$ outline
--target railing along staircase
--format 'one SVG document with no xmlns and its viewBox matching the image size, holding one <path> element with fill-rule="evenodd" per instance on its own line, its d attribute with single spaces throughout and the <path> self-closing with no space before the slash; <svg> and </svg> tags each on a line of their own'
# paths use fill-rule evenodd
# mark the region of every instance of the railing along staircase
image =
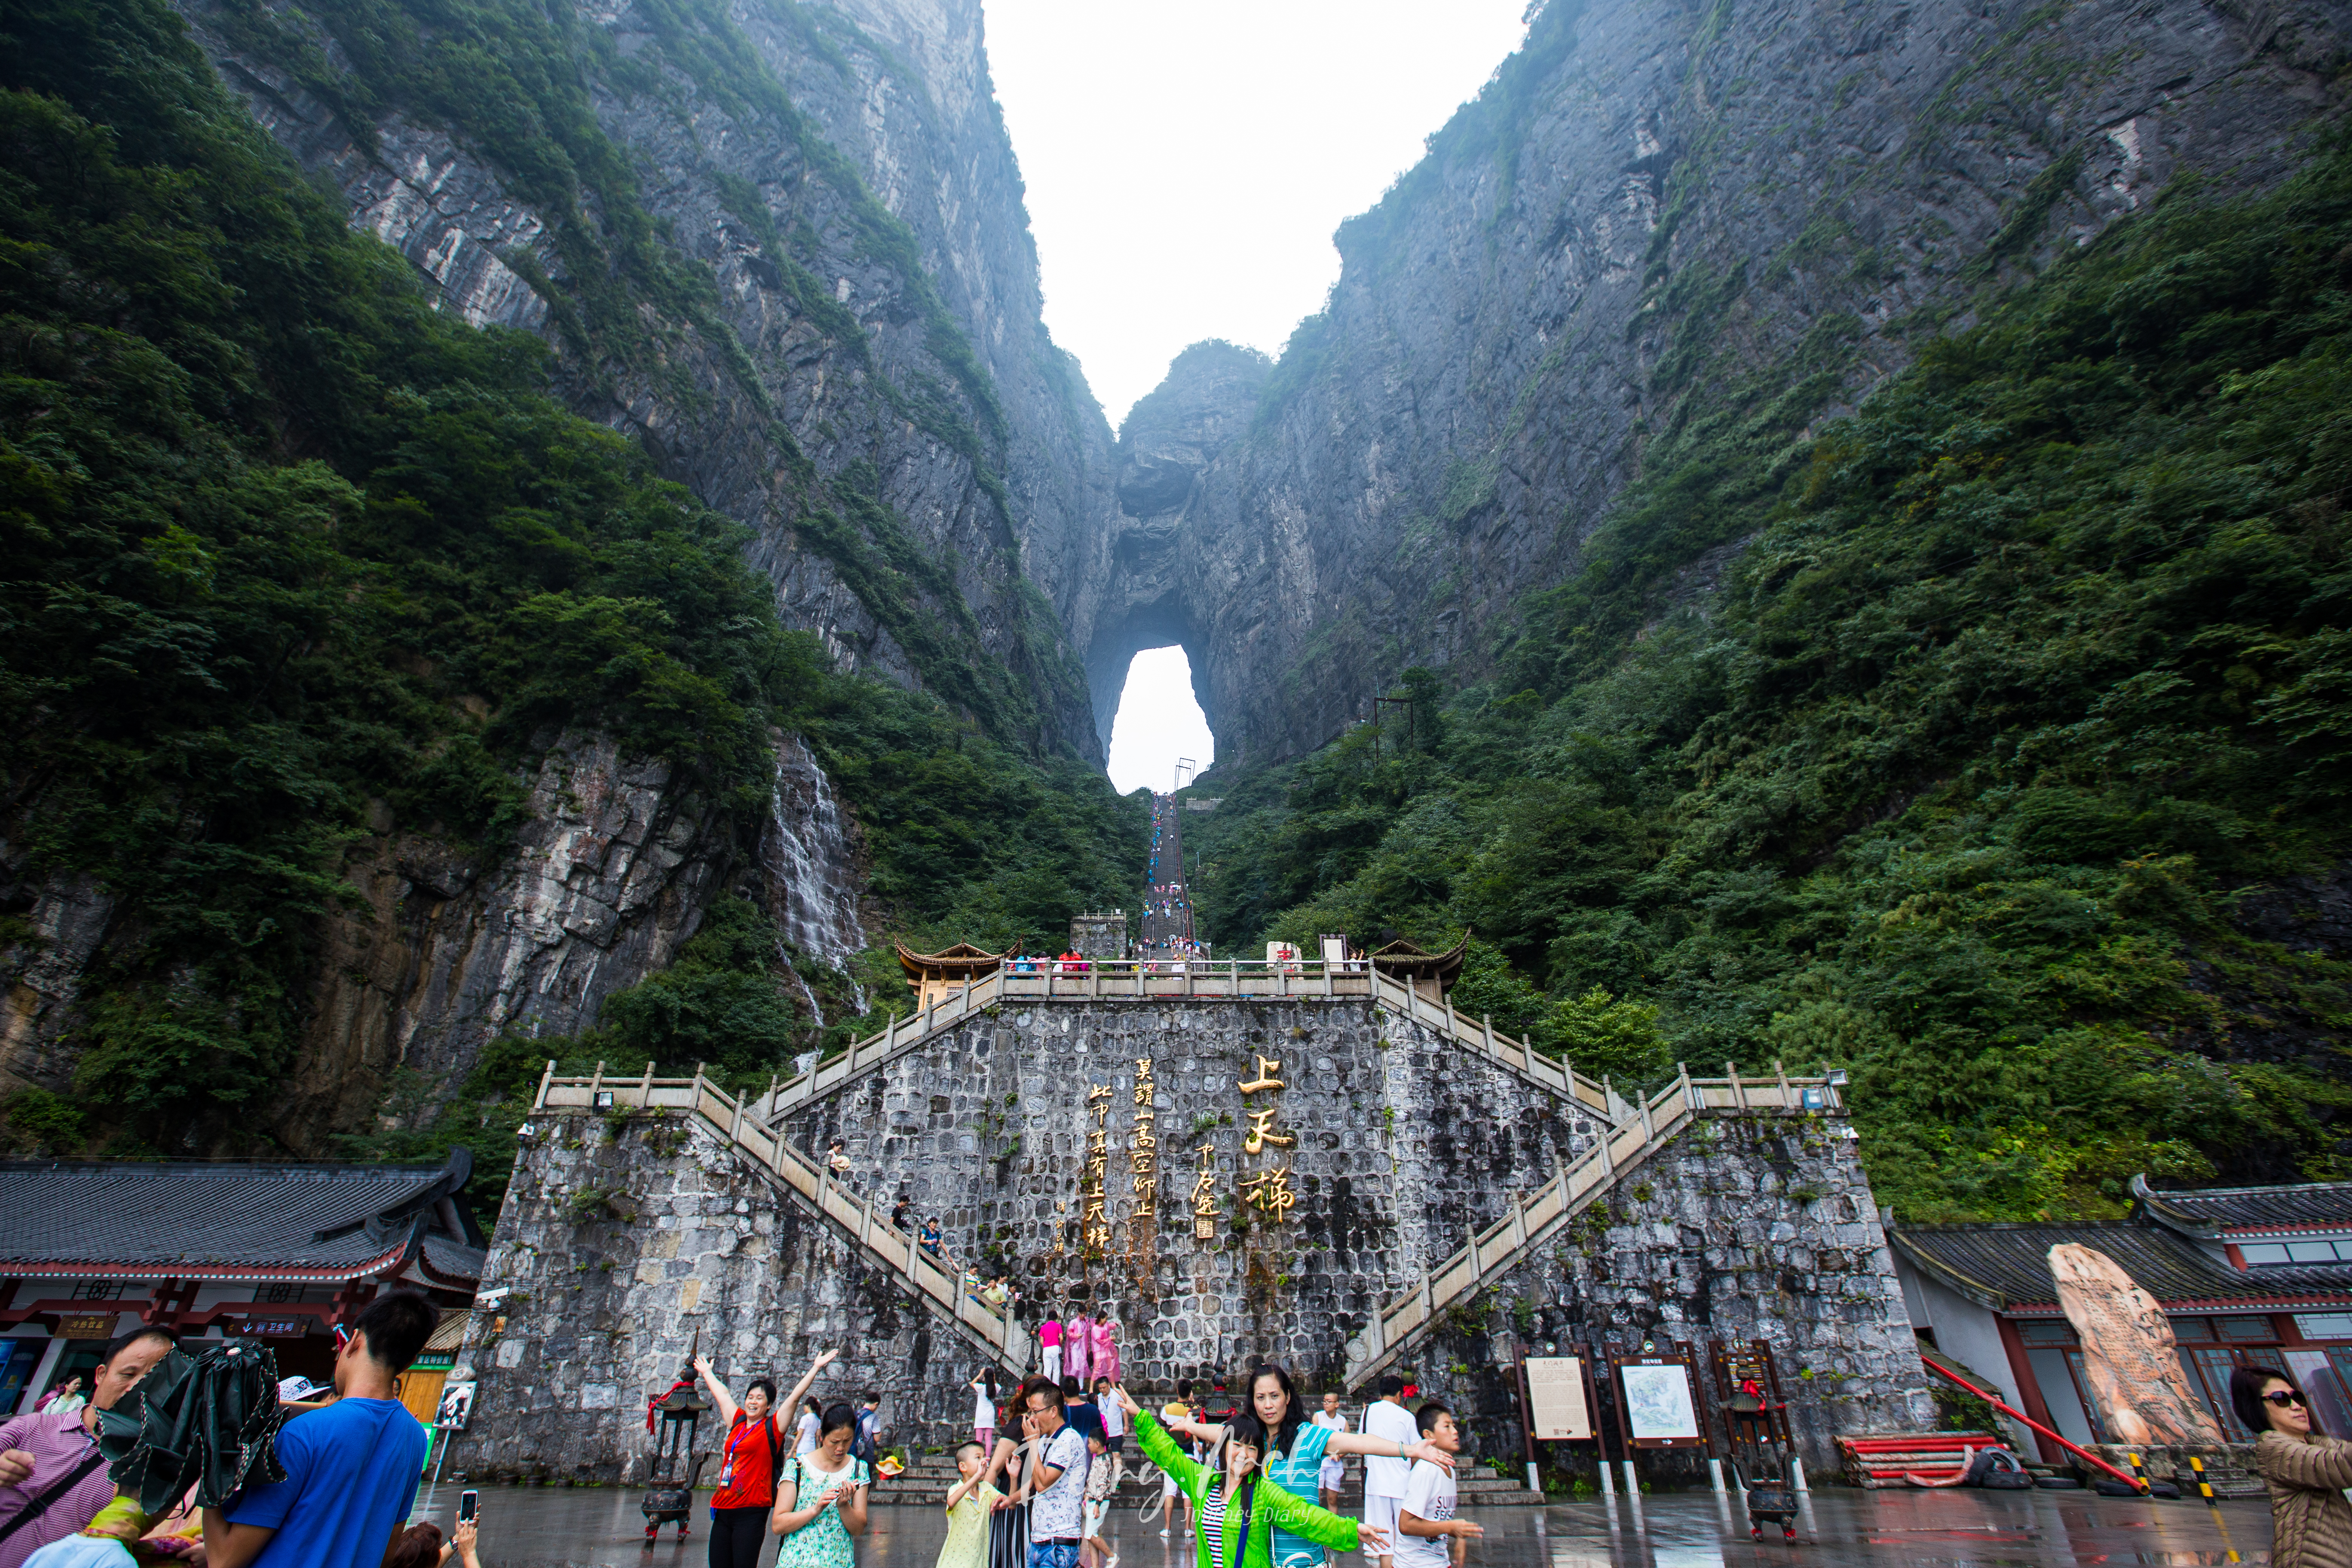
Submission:
<svg viewBox="0 0 2352 1568">
<path fill-rule="evenodd" d="M 847 1236 L 868 1262 L 886 1268 L 923 1304 L 952 1325 L 971 1344 L 1018 1376 L 1027 1370 L 1030 1337 L 1016 1330 L 1011 1320 L 963 1292 L 960 1271 L 925 1253 L 911 1235 L 889 1223 L 860 1197 L 831 1179 L 824 1167 L 793 1151 L 780 1132 L 760 1123 L 748 1107 L 698 1072 L 691 1079 L 655 1078 L 651 1062 L 639 1079 L 607 1079 L 600 1066 L 591 1078 L 556 1078 L 552 1060 L 544 1071 L 533 1109 L 601 1111 L 618 1109 L 684 1110 L 770 1173 L 786 1191 Z"/>
<path fill-rule="evenodd" d="M 1401 981 L 1365 966 L 1362 961 L 1306 961 L 1277 964 L 1198 961 L 1151 965 L 1137 961 L 1090 961 L 1083 971 L 1056 969 L 1055 961 L 1040 959 L 1036 971 L 1002 970 L 934 998 L 930 1005 L 903 1020 L 892 1016 L 883 1031 L 851 1044 L 844 1053 L 788 1079 L 778 1079 L 755 1103 L 752 1119 L 772 1129 L 795 1111 L 1002 1003 L 1165 998 L 1318 999 L 1370 998 L 1412 1020 L 1432 1027 L 1535 1087 L 1570 1100 L 1612 1126 L 1622 1126 L 1633 1110 L 1608 1089 L 1493 1027 L 1490 1017 L 1473 1023 L 1445 1001 L 1432 1002 Z"/>
<path fill-rule="evenodd" d="M 1468 1246 L 1424 1274 L 1419 1285 L 1381 1308 L 1348 1344 L 1343 1385 L 1353 1390 L 1396 1363 L 1402 1352 L 1434 1326 L 1441 1314 L 1475 1295 L 1596 1201 L 1707 1110 L 1838 1110 L 1836 1089 L 1827 1079 L 1789 1079 L 1776 1062 L 1772 1079 L 1743 1079 L 1729 1062 L 1725 1079 L 1691 1079 L 1685 1067 L 1655 1098 L 1633 1103 L 1633 1113 L 1531 1195 L 1512 1199 L 1507 1215 L 1473 1237 Z"/>
</svg>

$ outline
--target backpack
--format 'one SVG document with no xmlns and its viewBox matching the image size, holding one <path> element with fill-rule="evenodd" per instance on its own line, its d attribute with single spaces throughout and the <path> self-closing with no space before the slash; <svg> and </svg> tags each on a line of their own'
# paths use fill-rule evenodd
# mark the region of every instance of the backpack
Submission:
<svg viewBox="0 0 2352 1568">
<path fill-rule="evenodd" d="M 878 1418 L 873 1410 L 863 1410 L 858 1415 L 851 1451 L 852 1458 L 871 1465 L 878 1458 L 877 1443 Z"/>
<path fill-rule="evenodd" d="M 775 1498 L 780 1489 L 781 1475 L 785 1460 L 782 1437 L 773 1411 L 762 1419 L 769 1443 L 771 1477 L 770 1498 Z"/>
</svg>

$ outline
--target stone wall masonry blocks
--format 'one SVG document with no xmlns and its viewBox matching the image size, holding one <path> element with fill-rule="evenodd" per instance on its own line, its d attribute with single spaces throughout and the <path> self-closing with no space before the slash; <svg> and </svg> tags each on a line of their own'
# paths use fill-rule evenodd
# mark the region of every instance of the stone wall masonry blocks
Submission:
<svg viewBox="0 0 2352 1568">
<path fill-rule="evenodd" d="M 813 1157 L 841 1138 L 855 1191 L 940 1221 L 950 1255 L 1115 1311 L 1129 1379 L 1160 1389 L 1181 1376 L 1281 1358 L 1317 1389 L 1339 1374 L 1349 1334 L 1600 1137 L 1590 1116 L 1365 1000 L 1008 1003 L 793 1114 L 785 1136 Z M 474 1422 L 449 1461 L 470 1474 L 635 1480 L 646 1474 L 643 1399 L 664 1389 L 697 1345 L 735 1383 L 763 1372 L 788 1384 L 819 1348 L 843 1352 L 818 1389 L 828 1400 L 878 1388 L 891 1440 L 937 1447 L 968 1424 L 974 1357 L 963 1340 L 718 1133 L 675 1113 L 615 1119 L 542 1114 L 529 1127 L 496 1235 L 484 1288 L 508 1287 L 502 1333 L 489 1310 L 475 1313 L 466 1356 L 482 1380 Z M 1709 1112 L 1528 1255 L 1405 1357 L 1423 1384 L 1467 1407 L 1476 1451 L 1517 1456 L 1516 1405 L 1497 1361 L 1549 1342 L 1766 1337 L 1779 1346 L 1810 1464 L 1829 1468 L 1834 1431 L 1901 1429 L 1929 1419 L 1918 1363 L 1869 1189 L 1838 1117 Z M 1152 1229 L 1136 1227 L 1132 1142 L 1137 1058 L 1150 1058 L 1158 1152 Z M 1104 1086 L 1106 1256 L 1082 1247 L 1091 1089 Z M 1285 1169 L 1292 1204 L 1278 1226 L 1240 1201 L 1240 1184 Z M 1212 1242 L 1194 1239 L 1192 1211 L 1205 1144 L 1218 1214 Z"/>
</svg>

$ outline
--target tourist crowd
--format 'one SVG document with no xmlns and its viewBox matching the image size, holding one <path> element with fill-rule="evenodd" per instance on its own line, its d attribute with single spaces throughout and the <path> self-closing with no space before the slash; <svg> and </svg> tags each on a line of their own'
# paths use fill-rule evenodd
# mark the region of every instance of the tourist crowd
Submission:
<svg viewBox="0 0 2352 1568">
<path fill-rule="evenodd" d="M 396 1381 L 414 1363 L 437 1323 L 438 1310 L 421 1294 L 394 1290 L 369 1301 L 348 1333 L 341 1331 L 331 1391 L 289 1379 L 287 1401 L 250 1342 L 211 1340 L 182 1346 L 162 1327 L 140 1327 L 108 1342 L 84 1392 L 78 1384 L 0 1426 L 0 1568 L 127 1568 L 131 1563 L 171 1560 L 206 1568 L 421 1568 L 457 1559 L 477 1568 L 478 1521 L 467 1521 L 445 1542 L 437 1525 L 408 1525 L 429 1444 L 426 1430 L 398 1399 Z M 102 1434 L 100 1416 L 133 1400 L 143 1405 L 141 1423 L 116 1422 Z M 189 1479 L 156 1496 L 156 1477 Z"/>
</svg>

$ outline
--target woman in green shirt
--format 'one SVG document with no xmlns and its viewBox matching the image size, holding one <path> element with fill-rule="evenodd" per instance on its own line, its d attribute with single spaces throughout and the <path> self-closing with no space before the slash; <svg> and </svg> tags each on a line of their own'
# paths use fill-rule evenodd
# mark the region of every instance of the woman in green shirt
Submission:
<svg viewBox="0 0 2352 1568">
<path fill-rule="evenodd" d="M 1271 1568 L 1271 1537 L 1276 1527 L 1334 1551 L 1390 1552 L 1387 1536 L 1296 1497 L 1263 1476 L 1258 1467 L 1267 1441 L 1264 1423 L 1248 1411 L 1234 1417 L 1207 1466 L 1192 1460 L 1148 1412 L 1141 1410 L 1121 1387 L 1111 1391 L 1120 1408 L 1129 1415 L 1141 1451 L 1179 1484 L 1192 1504 L 1198 1568 Z"/>
</svg>

